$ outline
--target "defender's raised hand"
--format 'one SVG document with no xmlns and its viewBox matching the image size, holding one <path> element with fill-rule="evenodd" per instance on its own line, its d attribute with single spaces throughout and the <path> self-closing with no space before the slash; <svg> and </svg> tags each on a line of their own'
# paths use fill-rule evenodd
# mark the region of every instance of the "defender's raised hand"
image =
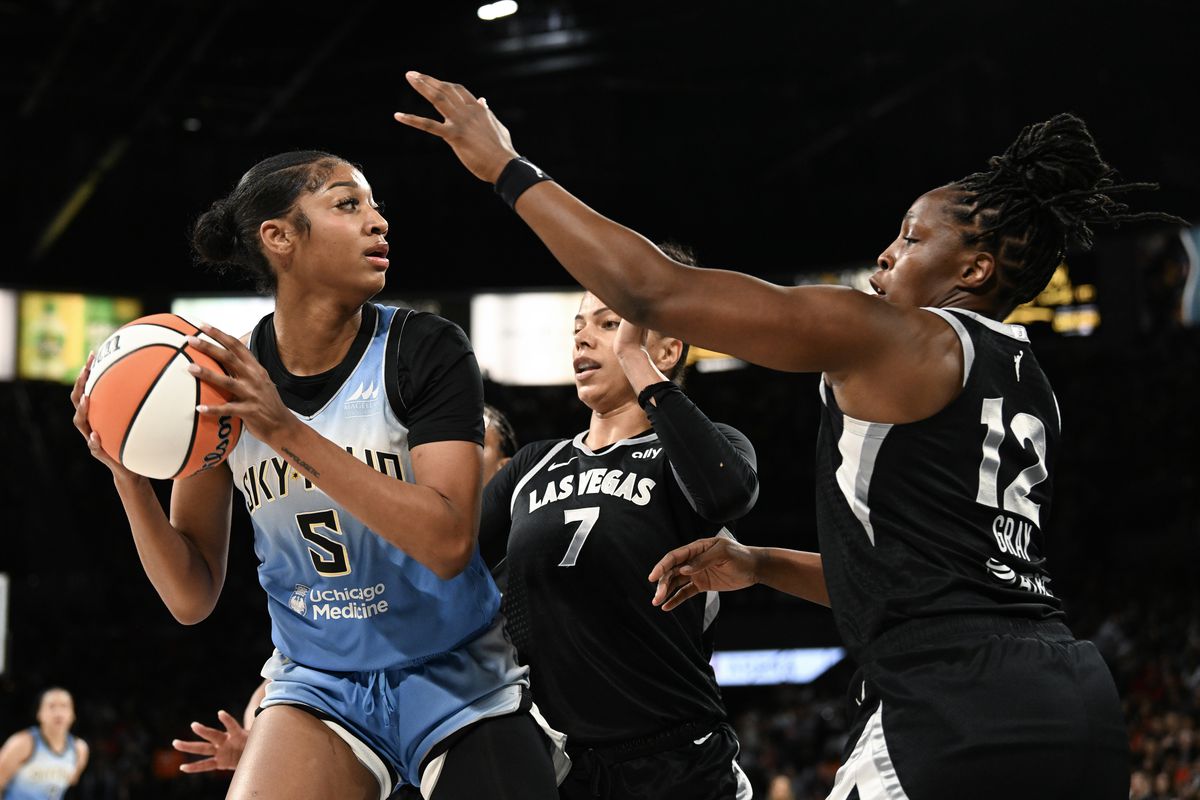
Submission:
<svg viewBox="0 0 1200 800">
<path fill-rule="evenodd" d="M 477 98 L 463 86 L 447 82 L 410 70 L 405 76 L 413 88 L 429 101 L 443 118 L 443 122 L 397 111 L 394 116 L 397 121 L 439 137 L 449 144 L 463 164 L 477 177 L 490 183 L 495 183 L 504 167 L 518 155 L 512 146 L 510 134 L 490 110 L 483 98 Z"/>
</svg>

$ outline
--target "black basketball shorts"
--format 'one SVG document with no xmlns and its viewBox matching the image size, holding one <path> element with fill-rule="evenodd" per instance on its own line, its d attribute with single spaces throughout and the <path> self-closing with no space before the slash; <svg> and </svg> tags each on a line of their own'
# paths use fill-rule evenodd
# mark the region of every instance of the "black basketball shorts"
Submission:
<svg viewBox="0 0 1200 800">
<path fill-rule="evenodd" d="M 688 733 L 685 741 L 670 748 L 651 753 L 637 752 L 638 748 L 572 749 L 568 739 L 568 751 L 572 759 L 572 769 L 558 789 L 560 800 L 747 800 L 752 795 L 749 782 L 737 763 L 739 744 L 729 724 L 722 723 Z"/>
<path fill-rule="evenodd" d="M 887 632 L 865 650 L 848 695 L 853 723 L 830 800 L 1011 800 L 1127 800 L 1129 783 L 1129 747 L 1119 699 L 1109 670 L 1092 643 L 1076 640 L 1061 622 L 962 615 L 934 620 L 915 620 Z"/>
</svg>

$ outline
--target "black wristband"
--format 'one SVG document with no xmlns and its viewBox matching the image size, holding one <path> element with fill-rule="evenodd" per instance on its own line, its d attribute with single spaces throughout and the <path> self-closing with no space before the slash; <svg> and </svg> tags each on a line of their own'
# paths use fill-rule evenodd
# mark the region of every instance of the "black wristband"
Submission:
<svg viewBox="0 0 1200 800">
<path fill-rule="evenodd" d="M 661 394 L 674 388 L 678 388 L 674 382 L 669 380 L 647 385 L 639 394 L 637 400 L 640 407 L 646 409 L 650 401 Z"/>
<path fill-rule="evenodd" d="M 500 174 L 495 183 L 495 191 L 512 209 L 520 195 L 537 183 L 553 179 L 536 166 L 524 158 L 517 157 L 509 161 Z"/>
</svg>

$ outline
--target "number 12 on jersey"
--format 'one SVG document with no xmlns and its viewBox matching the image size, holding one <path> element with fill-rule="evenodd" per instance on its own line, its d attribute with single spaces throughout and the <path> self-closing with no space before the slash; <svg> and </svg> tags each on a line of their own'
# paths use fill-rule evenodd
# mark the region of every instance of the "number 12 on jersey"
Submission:
<svg viewBox="0 0 1200 800">
<path fill-rule="evenodd" d="M 1024 449 L 1032 448 L 1037 460 L 1035 464 L 1021 471 L 1005 489 L 1002 498 L 998 495 L 998 475 L 1001 463 L 999 449 L 1006 436 L 1003 414 L 1003 398 L 985 398 L 982 405 L 981 422 L 987 429 L 982 448 L 982 457 L 979 472 L 979 485 L 976 502 L 1023 516 L 1039 526 L 1040 505 L 1029 498 L 1030 491 L 1049 476 L 1046 466 L 1046 428 L 1039 418 L 1026 413 L 1017 413 L 1008 426 Z"/>
<path fill-rule="evenodd" d="M 576 522 L 580 523 L 574 534 L 563 558 L 557 566 L 562 567 L 571 567 L 575 565 L 580 552 L 588 536 L 598 519 L 600 507 L 588 507 L 577 509 L 564 510 L 564 525 Z"/>
</svg>

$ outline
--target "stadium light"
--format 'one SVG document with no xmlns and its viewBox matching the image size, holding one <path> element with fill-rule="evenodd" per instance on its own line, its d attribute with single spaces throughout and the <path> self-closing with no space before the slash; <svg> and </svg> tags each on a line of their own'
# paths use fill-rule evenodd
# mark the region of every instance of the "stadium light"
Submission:
<svg viewBox="0 0 1200 800">
<path fill-rule="evenodd" d="M 498 1 L 478 7 L 477 14 L 481 20 L 490 21 L 514 14 L 518 9 L 518 4 L 513 0 L 496 0 Z"/>
</svg>

